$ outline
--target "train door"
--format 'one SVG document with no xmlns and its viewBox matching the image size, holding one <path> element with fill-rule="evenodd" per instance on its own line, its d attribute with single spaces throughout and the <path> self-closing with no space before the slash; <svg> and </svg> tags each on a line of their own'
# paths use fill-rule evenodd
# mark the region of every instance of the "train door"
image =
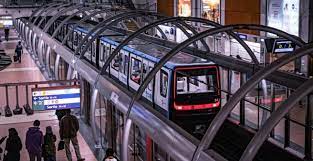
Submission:
<svg viewBox="0 0 313 161">
<path fill-rule="evenodd" d="M 96 62 L 97 58 L 96 54 L 97 55 L 96 51 L 97 45 L 97 41 L 99 39 L 97 39 L 95 40 L 94 40 L 89 48 L 89 50 L 91 54 L 91 61 L 93 65 L 94 65 L 98 64 Z M 89 41 L 91 38 L 90 36 Z"/>
<path fill-rule="evenodd" d="M 162 149 L 162 147 L 155 143 L 153 143 L 153 150 L 152 157 L 152 161 L 174 161 L 166 151 Z"/>
<path fill-rule="evenodd" d="M 117 54 L 111 62 L 110 68 L 110 72 L 111 76 L 112 76 L 117 79 L 119 78 L 119 73 L 121 61 L 121 58 L 119 54 L 118 55 Z M 111 45 L 111 52 L 110 54 L 115 50 L 116 46 Z"/>
<path fill-rule="evenodd" d="M 100 41 L 99 48 L 99 57 L 98 62 L 99 60 L 98 64 L 99 62 L 99 67 L 102 68 L 104 64 L 104 59 L 106 52 L 106 43 L 102 41 Z"/>
<path fill-rule="evenodd" d="M 129 57 L 129 53 L 127 51 L 123 50 L 122 49 L 119 53 L 119 59 L 121 60 L 120 65 L 119 76 L 119 80 L 125 85 L 127 85 L 127 79 L 128 71 Z"/>
<path fill-rule="evenodd" d="M 90 112 L 91 102 L 92 92 L 92 88 L 88 81 L 84 80 L 86 79 L 81 78 L 81 89 L 82 97 L 81 95 L 82 100 L 81 115 L 85 123 L 90 124 Z"/>
<path fill-rule="evenodd" d="M 129 72 L 130 70 L 129 77 L 129 87 L 130 87 L 135 90 L 137 90 L 139 87 L 142 81 L 142 59 L 139 57 L 133 54 L 130 54 L 130 67 Z"/>
<path fill-rule="evenodd" d="M 151 142 L 149 138 L 145 133 L 144 131 L 134 124 L 133 124 L 130 132 L 128 150 L 129 160 L 132 161 L 151 161 L 151 151 L 152 147 L 150 143 Z"/>
<path fill-rule="evenodd" d="M 163 68 L 156 74 L 155 81 L 155 87 L 154 98 L 157 110 L 161 112 L 163 114 L 167 116 L 168 116 L 169 106 L 169 96 L 170 90 L 169 86 L 170 80 L 170 70 L 166 69 L 167 68 Z"/>
<path fill-rule="evenodd" d="M 153 102 L 153 85 L 154 79 L 152 80 L 151 81 L 143 94 L 143 98 L 144 97 L 150 101 L 151 102 Z M 145 79 L 148 74 L 152 69 L 154 65 L 153 63 L 145 59 L 143 59 L 143 80 Z"/>
</svg>

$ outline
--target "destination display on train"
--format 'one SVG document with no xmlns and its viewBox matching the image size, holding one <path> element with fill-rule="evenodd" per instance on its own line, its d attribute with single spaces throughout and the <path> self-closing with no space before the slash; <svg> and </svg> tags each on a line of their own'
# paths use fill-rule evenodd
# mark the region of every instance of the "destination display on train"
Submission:
<svg viewBox="0 0 313 161">
<path fill-rule="evenodd" d="M 53 87 L 33 88 L 32 91 L 32 106 L 33 110 L 41 111 L 42 110 L 54 110 L 67 109 L 71 109 L 80 108 L 80 87 L 75 85 L 76 86 L 63 86 Z"/>
</svg>

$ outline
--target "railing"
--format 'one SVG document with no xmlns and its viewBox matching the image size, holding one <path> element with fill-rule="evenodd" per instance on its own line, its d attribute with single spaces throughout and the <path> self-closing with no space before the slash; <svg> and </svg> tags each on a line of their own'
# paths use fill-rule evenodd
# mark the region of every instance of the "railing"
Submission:
<svg viewBox="0 0 313 161">
<path fill-rule="evenodd" d="M 52 2 L 52 0 L 4 0 L 0 1 L 0 3 L 4 6 L 2 7 L 9 8 L 28 8 L 39 7 L 44 4 Z"/>
<path fill-rule="evenodd" d="M 23 113 L 22 106 L 24 109 L 26 114 L 29 115 L 33 113 L 32 108 L 32 101 L 30 101 L 32 96 L 32 92 L 31 94 L 33 88 L 44 87 L 51 87 L 63 85 L 78 84 L 79 84 L 79 80 L 74 79 L 72 80 L 56 80 L 50 81 L 32 82 L 14 83 L 10 83 L 0 84 L 0 107 L 4 107 L 4 112 L 0 111 L 0 117 L 3 115 L 7 117 L 9 117 L 13 115 L 13 114 L 18 115 Z"/>
</svg>

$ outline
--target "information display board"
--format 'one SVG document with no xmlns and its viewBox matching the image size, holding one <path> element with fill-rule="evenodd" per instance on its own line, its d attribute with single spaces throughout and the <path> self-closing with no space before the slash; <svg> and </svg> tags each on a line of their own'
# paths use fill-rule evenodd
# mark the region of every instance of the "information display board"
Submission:
<svg viewBox="0 0 313 161">
<path fill-rule="evenodd" d="M 63 86 L 53 87 L 33 88 L 32 91 L 32 106 L 33 110 L 39 110 L 37 111 L 44 110 L 54 110 L 67 109 L 71 109 L 80 108 L 80 86 L 74 85 L 76 86 Z"/>
<path fill-rule="evenodd" d="M 274 53 L 289 53 L 294 51 L 295 49 L 295 45 L 296 47 L 295 43 L 291 42 L 293 41 L 287 40 L 276 40 L 274 44 L 273 54 Z"/>
</svg>

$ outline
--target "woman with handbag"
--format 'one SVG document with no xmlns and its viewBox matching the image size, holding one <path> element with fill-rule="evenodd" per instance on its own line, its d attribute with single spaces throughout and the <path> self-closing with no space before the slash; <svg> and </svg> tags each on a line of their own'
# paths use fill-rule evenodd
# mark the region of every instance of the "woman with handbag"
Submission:
<svg viewBox="0 0 313 161">
<path fill-rule="evenodd" d="M 53 127 L 50 126 L 46 127 L 46 133 L 44 137 L 43 152 L 42 156 L 44 157 L 44 161 L 56 161 L 56 148 L 55 144 L 56 140 L 56 135 L 53 134 L 52 128 Z"/>
<path fill-rule="evenodd" d="M 20 137 L 19 138 L 18 133 L 15 128 L 10 128 L 9 131 L 9 136 L 6 142 L 6 146 L 5 149 L 6 153 L 3 160 L 6 161 L 20 161 L 20 152 L 22 149 L 22 145 Z"/>
</svg>

